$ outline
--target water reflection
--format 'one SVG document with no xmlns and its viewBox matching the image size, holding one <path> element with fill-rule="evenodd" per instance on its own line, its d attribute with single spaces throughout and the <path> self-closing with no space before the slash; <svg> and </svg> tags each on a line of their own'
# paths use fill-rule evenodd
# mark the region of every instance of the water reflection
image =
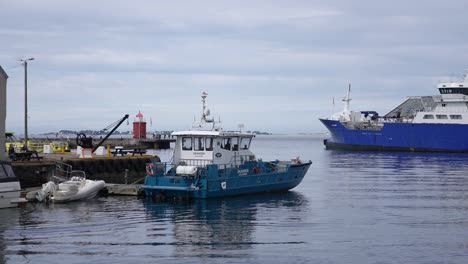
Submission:
<svg viewBox="0 0 468 264">
<path fill-rule="evenodd" d="M 367 151 L 357 152 L 333 150 L 329 150 L 325 152 L 328 157 L 328 161 L 331 168 L 344 168 L 367 169 L 371 169 L 375 170 L 380 169 L 390 169 L 397 173 L 407 172 L 413 170 L 428 169 L 437 172 L 461 172 L 468 169 L 468 155 L 464 154 L 450 153 L 423 153 L 401 152 L 377 152 Z"/>
<path fill-rule="evenodd" d="M 249 257 L 250 250 L 255 244 L 264 244 L 255 237 L 256 229 L 261 225 L 268 225 L 268 219 L 272 217 L 272 211 L 276 211 L 273 215 L 275 223 L 283 221 L 288 222 L 294 221 L 302 222 L 307 213 L 308 202 L 305 196 L 295 192 L 254 195 L 217 199 L 199 200 L 180 202 L 161 203 L 146 199 L 144 203 L 148 213 L 154 222 L 164 221 L 169 218 L 173 223 L 173 238 L 175 242 L 174 256 L 179 257 L 221 257 L 225 258 L 234 257 Z"/>
<path fill-rule="evenodd" d="M 6 231 L 13 226 L 17 225 L 19 220 L 19 214 L 17 208 L 9 208 L 5 209 L 1 209 L 0 218 L 0 263 L 6 263 L 7 261 L 6 253 L 8 244 L 7 245 L 8 237 Z"/>
</svg>

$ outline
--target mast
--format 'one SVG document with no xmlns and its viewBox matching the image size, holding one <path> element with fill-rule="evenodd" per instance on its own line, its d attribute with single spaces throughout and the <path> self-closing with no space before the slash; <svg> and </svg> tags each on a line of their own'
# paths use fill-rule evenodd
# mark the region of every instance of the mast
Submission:
<svg viewBox="0 0 468 264">
<path fill-rule="evenodd" d="M 345 101 L 344 106 L 344 110 L 342 111 L 346 112 L 349 112 L 350 107 L 350 103 L 349 102 L 351 101 L 350 94 L 351 89 L 351 85 L 349 82 L 349 86 L 347 94 L 342 100 L 344 103 Z"/>
</svg>

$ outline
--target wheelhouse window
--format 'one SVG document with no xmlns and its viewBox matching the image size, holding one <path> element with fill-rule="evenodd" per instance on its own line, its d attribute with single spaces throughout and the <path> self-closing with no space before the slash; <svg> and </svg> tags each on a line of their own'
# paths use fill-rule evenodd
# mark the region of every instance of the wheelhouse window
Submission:
<svg viewBox="0 0 468 264">
<path fill-rule="evenodd" d="M 192 149 L 192 138 L 190 137 L 183 137 L 182 140 L 182 150 L 191 151 Z"/>
<path fill-rule="evenodd" d="M 204 138 L 202 137 L 195 137 L 194 140 L 194 150 L 197 151 L 204 151 Z"/>
<path fill-rule="evenodd" d="M 232 140 L 232 150 L 234 151 L 238 151 L 239 149 L 239 138 L 237 137 L 233 137 Z"/>
<path fill-rule="evenodd" d="M 460 115 L 450 115 L 450 119 L 462 119 L 462 116 Z"/>
<path fill-rule="evenodd" d="M 205 139 L 205 150 L 208 151 L 213 151 L 213 139 L 212 137 L 208 137 L 206 138 Z"/>
<path fill-rule="evenodd" d="M 439 88 L 440 93 L 443 94 L 461 94 L 468 95 L 468 91 L 467 87 L 463 87 L 461 84 L 460 88 Z"/>
<path fill-rule="evenodd" d="M 251 138 L 244 137 L 242 138 L 241 139 L 241 149 L 245 150 L 249 149 L 251 141 Z"/>
<path fill-rule="evenodd" d="M 436 118 L 439 119 L 448 119 L 447 115 L 436 115 Z"/>
<path fill-rule="evenodd" d="M 432 115 L 425 115 L 424 114 L 423 119 L 434 119 L 434 116 Z"/>
<path fill-rule="evenodd" d="M 221 144 L 221 148 L 223 149 L 230 150 L 231 148 L 231 138 L 223 138 Z"/>
</svg>

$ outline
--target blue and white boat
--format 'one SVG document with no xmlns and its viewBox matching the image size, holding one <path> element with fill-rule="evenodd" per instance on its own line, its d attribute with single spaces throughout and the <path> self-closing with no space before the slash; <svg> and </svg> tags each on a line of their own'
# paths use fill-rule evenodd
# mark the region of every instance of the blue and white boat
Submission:
<svg viewBox="0 0 468 264">
<path fill-rule="evenodd" d="M 240 131 L 233 132 L 222 130 L 218 123 L 208 116 L 210 111 L 206 109 L 205 102 L 207 94 L 203 92 L 202 97 L 203 110 L 200 122 L 194 122 L 191 130 L 175 132 L 171 133 L 176 139 L 172 161 L 167 163 L 161 162 L 148 163 L 146 168 L 147 174 L 143 187 L 147 196 L 159 197 L 204 198 L 232 196 L 244 194 L 266 192 L 284 191 L 294 188 L 302 181 L 312 162 L 301 162 L 298 158 L 290 161 L 263 161 L 257 158 L 250 150 L 251 142 L 256 135 Z"/>
<path fill-rule="evenodd" d="M 437 85 L 440 94 L 432 96 L 421 96 L 409 97 L 401 104 L 382 117 L 376 111 L 351 111 L 349 106 L 350 100 L 350 88 L 344 99 L 344 111 L 332 115 L 329 119 L 319 119 L 328 129 L 331 137 L 323 141 L 327 149 L 369 150 L 386 151 L 455 152 L 468 152 L 468 77 L 466 74 L 463 80 L 455 82 L 444 82 Z"/>
</svg>

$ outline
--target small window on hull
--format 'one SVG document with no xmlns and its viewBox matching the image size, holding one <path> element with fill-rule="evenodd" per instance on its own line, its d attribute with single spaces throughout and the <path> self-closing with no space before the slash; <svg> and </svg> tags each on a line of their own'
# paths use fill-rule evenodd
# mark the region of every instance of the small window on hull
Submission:
<svg viewBox="0 0 468 264">
<path fill-rule="evenodd" d="M 432 115 L 425 115 L 424 114 L 423 119 L 434 119 L 434 116 Z"/>
<path fill-rule="evenodd" d="M 450 115 L 450 119 L 462 119 L 462 116 L 460 115 Z"/>
</svg>

